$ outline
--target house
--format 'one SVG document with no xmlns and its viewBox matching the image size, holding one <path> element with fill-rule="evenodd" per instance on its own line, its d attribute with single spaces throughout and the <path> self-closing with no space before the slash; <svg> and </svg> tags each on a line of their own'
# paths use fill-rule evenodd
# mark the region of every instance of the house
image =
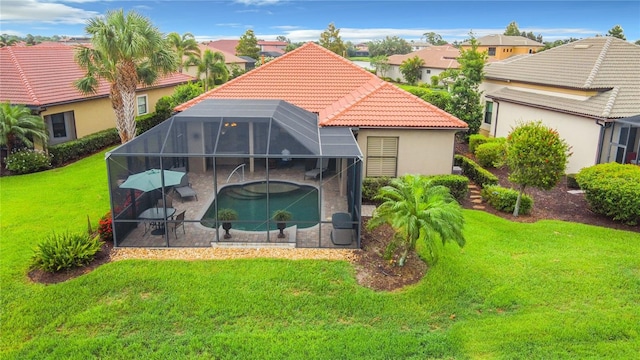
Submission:
<svg viewBox="0 0 640 360">
<path fill-rule="evenodd" d="M 486 74 L 480 90 L 484 91 L 485 115 L 481 130 L 483 134 L 499 137 L 506 136 L 519 121 L 541 120 L 546 125 L 558 130 L 559 134 L 572 146 L 572 155 L 569 160 L 567 173 L 575 173 L 585 167 L 607 162 L 636 162 L 640 151 L 640 63 L 640 46 L 612 37 L 597 37 L 584 39 L 535 54 L 514 58 L 492 63 L 485 68 Z"/>
<path fill-rule="evenodd" d="M 522 36 L 510 36 L 499 34 L 494 34 L 481 37 L 477 39 L 479 52 L 487 52 L 489 62 L 503 60 L 516 55 L 531 54 L 535 53 L 544 48 L 544 44 L 538 42 Z M 470 42 L 466 41 L 461 44 L 461 48 L 465 50 L 471 49 Z"/>
<path fill-rule="evenodd" d="M 424 61 L 419 79 L 425 83 L 429 83 L 432 76 L 436 76 L 446 70 L 459 68 L 459 63 L 456 61 L 460 54 L 458 49 L 451 45 L 443 45 L 441 46 L 430 46 L 408 54 L 400 55 L 393 55 L 388 57 L 388 63 L 391 67 L 385 74 L 380 76 L 385 76 L 394 79 L 400 79 L 400 82 L 405 82 L 404 77 L 400 70 L 400 66 L 405 60 L 417 56 Z"/>
<path fill-rule="evenodd" d="M 260 49 L 260 55 L 262 56 L 277 57 L 282 55 L 285 53 L 285 49 L 288 43 L 283 41 L 274 41 L 258 40 L 257 44 Z M 236 55 L 236 48 L 240 40 L 224 39 L 207 42 L 207 45 L 214 48 L 219 49 L 225 52 Z"/>
<path fill-rule="evenodd" d="M 364 156 L 363 176 L 399 176 L 410 173 L 429 174 L 450 174 L 453 166 L 454 139 L 456 132 L 467 130 L 467 124 L 452 115 L 385 81 L 349 61 L 314 43 L 307 43 L 299 48 L 200 96 L 176 107 L 175 111 L 184 111 L 207 99 L 260 99 L 283 100 L 317 115 L 317 125 L 322 128 L 337 127 L 351 129 Z M 205 164 L 190 164 L 190 170 L 206 170 Z"/>
<path fill-rule="evenodd" d="M 421 42 L 411 41 L 410 43 L 412 52 L 413 51 L 417 51 L 428 48 L 434 45 L 431 44 L 426 42 Z"/>
<path fill-rule="evenodd" d="M 230 75 L 235 67 L 243 71 L 251 69 L 252 67 L 246 65 L 250 62 L 244 58 L 239 57 L 234 55 L 235 51 L 232 54 L 224 50 L 216 48 L 208 44 L 199 44 L 200 52 L 202 55 L 207 50 L 214 52 L 219 52 L 223 54 L 225 59 L 225 63 Z M 198 77 L 198 70 L 197 66 L 185 66 L 183 71 L 189 75 L 194 77 Z"/>
<path fill-rule="evenodd" d="M 355 45 L 355 50 L 353 56 L 358 57 L 369 57 L 370 53 L 369 55 L 368 44 L 366 43 L 359 43 Z"/>
<path fill-rule="evenodd" d="M 115 117 L 109 97 L 109 84 L 103 81 L 99 84 L 96 94 L 83 95 L 74 87 L 73 82 L 84 76 L 84 72 L 76 63 L 74 59 L 75 50 L 73 46 L 51 43 L 34 46 L 13 46 L 0 48 L 0 101 L 18 105 L 25 105 L 32 109 L 34 113 L 42 117 L 48 126 L 50 136 L 49 145 L 61 143 L 85 136 L 102 130 L 115 127 Z M 156 102 L 160 97 L 172 94 L 175 86 L 191 81 L 193 77 L 183 74 L 174 74 L 160 79 L 154 86 L 140 88 L 137 92 L 137 115 L 142 115 L 154 111 Z"/>
</svg>

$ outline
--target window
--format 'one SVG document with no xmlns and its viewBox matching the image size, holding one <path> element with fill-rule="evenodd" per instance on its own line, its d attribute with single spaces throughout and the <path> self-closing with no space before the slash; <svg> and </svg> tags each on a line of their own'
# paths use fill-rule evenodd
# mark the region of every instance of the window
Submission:
<svg viewBox="0 0 640 360">
<path fill-rule="evenodd" d="M 491 124 L 492 120 L 492 114 L 493 106 L 493 102 L 489 101 L 487 101 L 485 107 L 485 112 L 484 123 L 487 124 Z"/>
<path fill-rule="evenodd" d="M 72 140 L 76 138 L 75 131 L 75 126 L 74 111 L 69 111 L 43 116 L 48 129 L 49 135 L 49 143 L 52 145 Z"/>
<path fill-rule="evenodd" d="M 141 95 L 143 96 L 138 96 L 137 99 L 138 115 L 148 114 L 147 98 L 147 95 Z"/>
<path fill-rule="evenodd" d="M 488 50 L 488 55 L 491 56 L 495 56 L 496 54 L 496 48 L 494 47 L 489 47 Z"/>
<path fill-rule="evenodd" d="M 367 149 L 366 172 L 366 177 L 397 177 L 397 171 L 398 137 L 367 137 Z"/>
<path fill-rule="evenodd" d="M 431 70 L 430 69 L 426 69 L 426 74 L 430 74 L 431 72 Z"/>
</svg>

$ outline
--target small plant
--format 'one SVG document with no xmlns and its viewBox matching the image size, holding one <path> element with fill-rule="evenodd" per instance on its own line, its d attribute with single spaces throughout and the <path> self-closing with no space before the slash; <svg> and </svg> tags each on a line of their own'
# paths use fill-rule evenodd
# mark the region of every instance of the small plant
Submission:
<svg viewBox="0 0 640 360">
<path fill-rule="evenodd" d="M 25 174 L 37 172 L 51 168 L 51 157 L 47 154 L 40 150 L 22 149 L 11 154 L 7 157 L 6 164 L 6 168 L 16 174 Z"/>
<path fill-rule="evenodd" d="M 42 242 L 37 245 L 32 256 L 31 269 L 38 269 L 49 272 L 54 272 L 58 271 L 86 265 L 94 258 L 96 253 L 101 249 L 102 243 L 98 237 L 94 237 L 84 234 L 74 234 L 67 232 L 68 233 L 58 234 L 54 233 L 45 238 Z"/>
<path fill-rule="evenodd" d="M 489 205 L 497 210 L 504 212 L 511 213 L 514 211 L 518 197 L 519 192 L 515 190 L 495 185 L 496 186 L 486 186 L 481 191 L 481 196 Z M 522 194 L 520 209 L 520 214 L 529 214 L 533 206 L 533 200 L 530 196 Z"/>
<path fill-rule="evenodd" d="M 113 241 L 113 234 L 112 221 L 111 212 L 108 212 L 100 219 L 98 229 L 98 233 L 100 240 L 106 242 Z"/>
<path fill-rule="evenodd" d="M 273 212 L 272 218 L 277 222 L 277 226 L 279 230 L 278 238 L 284 238 L 285 236 L 283 232 L 283 231 L 286 227 L 286 222 L 292 219 L 292 213 L 288 211 L 283 209 L 280 209 Z"/>
<path fill-rule="evenodd" d="M 218 210 L 217 217 L 219 221 L 222 221 L 222 226 L 225 231 L 224 239 L 228 239 L 231 238 L 229 231 L 232 227 L 231 221 L 238 220 L 238 214 L 235 210 L 228 208 L 223 208 Z"/>
</svg>

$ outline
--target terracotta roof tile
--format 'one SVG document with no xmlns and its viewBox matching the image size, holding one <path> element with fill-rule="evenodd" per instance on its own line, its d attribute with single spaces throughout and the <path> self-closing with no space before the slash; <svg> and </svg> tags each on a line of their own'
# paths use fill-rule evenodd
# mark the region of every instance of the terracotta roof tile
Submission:
<svg viewBox="0 0 640 360">
<path fill-rule="evenodd" d="M 36 106 L 42 106 L 51 104 L 76 101 L 97 96 L 109 96 L 109 84 L 103 81 L 98 85 L 97 94 L 84 96 L 74 87 L 73 82 L 85 74 L 75 62 L 74 57 L 75 50 L 73 46 L 61 45 L 37 45 L 39 46 L 17 47 L 11 46 L 0 49 L 0 101 L 8 101 L 14 104 L 20 104 Z M 193 78 L 183 74 L 175 74 L 161 79 L 152 87 L 165 86 L 183 83 Z"/>
<path fill-rule="evenodd" d="M 388 63 L 392 65 L 400 65 L 407 59 L 417 56 L 424 61 L 423 67 L 428 68 L 450 69 L 451 68 L 456 69 L 460 67 L 457 59 L 460 55 L 460 50 L 450 45 L 443 45 L 441 46 L 432 46 L 404 55 L 393 55 L 388 57 Z"/>
<path fill-rule="evenodd" d="M 334 126 L 423 127 L 467 128 L 466 123 L 383 80 L 349 61 L 316 44 L 307 44 L 198 97 L 176 107 L 176 111 L 183 111 L 205 99 L 214 98 L 276 99 L 286 101 L 312 112 L 319 113 L 319 125 Z"/>
</svg>

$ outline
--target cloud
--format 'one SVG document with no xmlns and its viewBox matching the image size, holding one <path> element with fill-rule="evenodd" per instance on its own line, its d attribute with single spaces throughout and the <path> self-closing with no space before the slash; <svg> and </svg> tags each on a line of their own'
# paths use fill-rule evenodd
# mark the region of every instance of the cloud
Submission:
<svg viewBox="0 0 640 360">
<path fill-rule="evenodd" d="M 40 22 L 56 24 L 85 24 L 87 19 L 100 15 L 98 12 L 84 10 L 59 3 L 44 2 L 37 0 L 2 0 L 2 18 L 0 22 L 4 24 L 11 23 L 35 23 Z M 86 2 L 88 1 L 76 0 L 75 3 Z"/>
</svg>

